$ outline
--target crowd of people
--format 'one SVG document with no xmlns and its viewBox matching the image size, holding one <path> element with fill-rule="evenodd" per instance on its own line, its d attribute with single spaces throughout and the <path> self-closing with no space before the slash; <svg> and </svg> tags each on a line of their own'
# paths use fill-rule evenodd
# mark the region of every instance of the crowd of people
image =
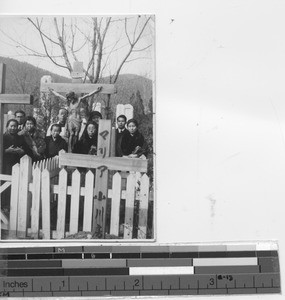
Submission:
<svg viewBox="0 0 285 300">
<path fill-rule="evenodd" d="M 33 161 L 37 161 L 58 155 L 60 150 L 70 151 L 74 153 L 96 155 L 97 153 L 97 146 L 99 121 L 102 117 L 101 113 L 97 111 L 92 111 L 89 115 L 88 120 L 83 119 L 78 130 L 78 136 L 71 150 L 68 148 L 68 140 L 71 133 L 67 125 L 68 112 L 65 108 L 61 108 L 58 113 L 57 122 L 50 125 L 46 133 L 38 129 L 36 119 L 31 116 L 26 116 L 25 111 L 19 110 L 14 113 L 15 118 L 9 119 L 6 125 L 6 131 L 3 136 L 3 174 L 11 174 L 13 165 L 19 162 L 21 157 L 26 154 L 31 157 Z M 143 135 L 138 131 L 139 123 L 134 119 L 127 120 L 126 115 L 119 115 L 117 119 L 115 154 L 118 157 L 137 158 L 143 155 L 147 156 L 148 147 Z"/>
</svg>

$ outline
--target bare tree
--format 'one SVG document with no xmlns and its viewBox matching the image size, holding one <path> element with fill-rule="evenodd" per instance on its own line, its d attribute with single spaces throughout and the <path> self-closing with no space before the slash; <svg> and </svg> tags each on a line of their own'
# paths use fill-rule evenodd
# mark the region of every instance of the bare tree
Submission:
<svg viewBox="0 0 285 300">
<path fill-rule="evenodd" d="M 97 83 L 108 76 L 109 82 L 113 84 L 117 82 L 119 76 L 124 66 L 132 61 L 145 58 L 141 53 L 147 53 L 147 49 L 152 46 L 151 40 L 147 45 L 143 38 L 152 33 L 151 28 L 152 16 L 139 16 L 141 15 L 121 18 L 103 17 L 81 18 L 83 19 L 58 17 L 50 18 L 26 18 L 38 34 L 42 46 L 42 50 L 34 48 L 18 40 L 14 40 L 18 47 L 26 54 L 49 59 L 55 65 L 60 68 L 67 69 L 70 75 L 72 71 L 73 61 L 85 61 L 85 65 L 83 82 Z M 106 116 L 109 118 L 111 113 L 110 106 L 110 94 L 105 101 Z"/>
</svg>

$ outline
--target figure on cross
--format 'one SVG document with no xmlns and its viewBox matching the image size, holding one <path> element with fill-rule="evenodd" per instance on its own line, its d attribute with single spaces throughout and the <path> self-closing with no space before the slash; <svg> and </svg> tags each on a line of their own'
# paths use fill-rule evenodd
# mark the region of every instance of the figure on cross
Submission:
<svg viewBox="0 0 285 300">
<path fill-rule="evenodd" d="M 73 148 L 78 139 L 79 131 L 80 133 L 82 109 L 79 108 L 81 102 L 86 99 L 98 93 L 102 90 L 102 86 L 99 86 L 97 89 L 81 97 L 79 97 L 72 91 L 67 94 L 64 96 L 58 93 L 53 89 L 49 87 L 49 91 L 53 93 L 56 96 L 63 100 L 66 100 L 67 102 L 68 117 L 67 122 L 67 129 L 69 133 L 69 137 L 68 144 L 69 150 L 70 152 Z"/>
</svg>

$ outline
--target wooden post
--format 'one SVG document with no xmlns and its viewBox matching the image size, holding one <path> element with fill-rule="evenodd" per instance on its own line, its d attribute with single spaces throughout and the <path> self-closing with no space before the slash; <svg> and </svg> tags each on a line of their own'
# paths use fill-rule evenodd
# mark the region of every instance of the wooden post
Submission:
<svg viewBox="0 0 285 300">
<path fill-rule="evenodd" d="M 34 98 L 30 95 L 20 94 L 4 94 L 5 92 L 6 67 L 6 65 L 2 63 L 0 63 L 0 173 L 2 173 L 3 167 L 3 136 L 5 124 L 3 124 L 4 116 L 4 104 L 31 104 L 33 99 Z"/>
<path fill-rule="evenodd" d="M 110 151 L 111 131 L 111 120 L 100 120 L 99 124 L 98 145 L 97 156 L 103 158 L 103 164 L 96 169 L 95 186 L 94 200 L 93 218 L 93 222 L 92 231 L 97 233 L 102 232 L 102 237 L 105 238 L 105 225 L 106 207 L 106 203 L 108 195 L 108 167 L 104 163 L 104 158 L 109 156 Z"/>
</svg>

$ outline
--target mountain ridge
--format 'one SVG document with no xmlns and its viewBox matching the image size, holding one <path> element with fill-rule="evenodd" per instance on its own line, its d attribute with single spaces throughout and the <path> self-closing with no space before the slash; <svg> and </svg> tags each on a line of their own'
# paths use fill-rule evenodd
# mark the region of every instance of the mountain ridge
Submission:
<svg viewBox="0 0 285 300">
<path fill-rule="evenodd" d="M 66 83 L 71 82 L 71 78 L 68 78 L 38 67 L 26 62 L 22 62 L 12 58 L 0 56 L 0 61 L 6 65 L 6 81 L 5 85 L 6 87 L 5 92 L 11 94 L 32 94 L 36 102 L 39 97 L 40 87 L 40 78 L 45 75 L 50 75 L 54 82 L 59 82 Z M 116 104 L 126 104 L 130 102 L 131 97 L 139 91 L 145 107 L 146 109 L 152 96 L 152 80 L 140 75 L 134 74 L 121 74 L 115 84 L 117 88 L 117 93 L 111 96 L 111 108 L 114 112 Z M 7 105 L 6 110 L 25 109 L 31 112 L 33 106 L 25 105 L 27 106 L 19 105 Z M 109 79 L 108 76 L 100 79 L 100 83 L 108 83 Z M 105 100 L 104 96 L 100 95 L 98 99 L 103 105 Z"/>
</svg>

